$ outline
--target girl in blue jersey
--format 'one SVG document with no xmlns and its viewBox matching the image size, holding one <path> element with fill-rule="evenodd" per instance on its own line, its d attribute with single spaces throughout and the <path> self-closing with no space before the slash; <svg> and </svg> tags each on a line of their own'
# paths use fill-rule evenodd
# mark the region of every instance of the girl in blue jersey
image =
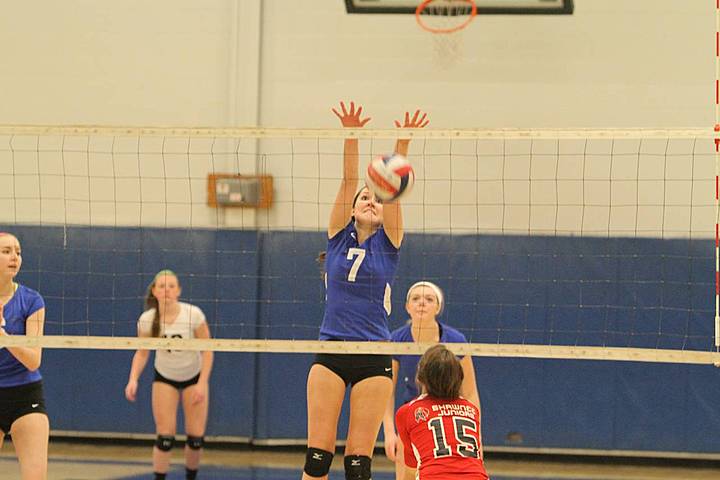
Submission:
<svg viewBox="0 0 720 480">
<path fill-rule="evenodd" d="M 42 352 L 40 347 L 0 347 L 0 448 L 5 434 L 11 435 L 20 467 L 22 480 L 46 479 L 47 475 L 47 456 L 49 433 L 49 423 L 45 407 L 41 376 L 39 370 Z M 44 301 L 38 292 L 14 282 L 22 263 L 21 247 L 17 237 L 8 233 L 0 233 L 0 336 L 14 335 L 41 336 L 43 332 L 45 313 Z"/>
<path fill-rule="evenodd" d="M 412 285 L 408 290 L 406 297 L 406 310 L 410 316 L 410 322 L 391 333 L 392 342 L 467 343 L 466 337 L 458 330 L 437 320 L 444 308 L 444 296 L 442 290 L 434 283 L 427 281 L 421 281 Z M 383 422 L 386 456 L 396 464 L 396 479 L 404 479 L 405 467 L 403 445 L 398 439 L 394 425 L 396 396 L 401 405 L 413 400 L 420 394 L 415 379 L 420 355 L 398 355 L 393 357 L 392 365 L 394 393 L 387 405 Z M 480 405 L 472 357 L 468 355 L 462 358 L 460 362 L 463 372 L 461 396 L 480 408 Z"/>
<path fill-rule="evenodd" d="M 390 336 L 387 320 L 390 310 L 390 289 L 397 267 L 399 250 L 403 237 L 403 226 L 400 205 L 396 202 L 381 204 L 365 186 L 359 190 L 358 161 L 358 139 L 346 139 L 344 143 L 343 177 L 329 218 L 326 263 L 326 308 L 320 332 L 320 339 L 333 341 L 388 341 Z M 345 448 L 345 479 L 366 480 L 371 479 L 371 457 L 385 408 L 392 390 L 390 355 L 334 355 L 318 354 L 309 373 L 307 387 L 308 415 L 308 449 L 302 478 L 306 480 L 318 478 L 327 479 L 335 448 L 338 421 L 346 389 L 350 384 L 350 419 Z M 341 114 L 337 109 L 333 111 L 344 127 L 359 128 L 368 123 L 370 118 L 362 118 L 362 109 L 351 102 L 349 108 L 341 102 Z M 412 118 L 407 112 L 404 122 L 394 122 L 400 128 L 421 128 L 427 125 L 426 115 L 417 110 Z M 395 152 L 407 155 L 409 140 L 397 140 Z"/>
</svg>

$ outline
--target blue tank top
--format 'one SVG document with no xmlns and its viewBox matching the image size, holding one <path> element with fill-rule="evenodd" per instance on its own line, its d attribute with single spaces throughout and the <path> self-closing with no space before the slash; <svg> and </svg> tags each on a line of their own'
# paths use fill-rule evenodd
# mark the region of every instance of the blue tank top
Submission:
<svg viewBox="0 0 720 480">
<path fill-rule="evenodd" d="M 406 403 L 417 397 L 419 393 L 415 380 L 418 364 L 420 359 L 420 355 L 394 355 L 393 359 L 399 362 L 398 377 L 396 387 L 396 401 L 399 400 L 401 405 Z M 466 337 L 458 330 L 442 323 L 438 321 L 440 333 L 440 343 L 467 343 Z M 411 331 L 411 324 L 408 324 L 393 331 L 390 338 L 394 342 L 414 342 Z"/>
<path fill-rule="evenodd" d="M 43 299 L 38 292 L 19 284 L 11 300 L 3 307 L 3 313 L 6 323 L 4 330 L 11 335 L 24 335 L 26 331 L 26 321 L 32 314 L 45 307 Z M 40 370 L 30 371 L 11 354 L 7 348 L 0 348 L 0 387 L 11 387 L 35 382 L 41 380 Z"/>
<path fill-rule="evenodd" d="M 329 239 L 326 258 L 326 308 L 320 331 L 319 340 L 371 341 L 386 341 L 391 338 L 387 320 L 391 309 L 390 304 L 391 287 L 397 270 L 399 251 L 390 241 L 381 227 L 360 245 L 357 240 L 357 234 L 353 220 L 345 228 Z"/>
</svg>

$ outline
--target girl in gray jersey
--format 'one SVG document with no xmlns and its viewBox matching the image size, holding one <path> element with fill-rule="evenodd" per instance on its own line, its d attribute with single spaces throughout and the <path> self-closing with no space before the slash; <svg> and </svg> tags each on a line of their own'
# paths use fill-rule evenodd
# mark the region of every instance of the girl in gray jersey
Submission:
<svg viewBox="0 0 720 480">
<path fill-rule="evenodd" d="M 170 454 L 174 444 L 178 403 L 182 400 L 187 438 L 185 450 L 186 479 L 194 480 L 197 474 L 207 419 L 209 397 L 208 384 L 213 362 L 213 352 L 157 350 L 155 358 L 155 369 L 152 390 L 152 406 L 156 427 L 157 438 L 153 450 L 153 466 L 156 480 L 166 478 L 170 463 Z M 163 270 L 157 274 L 148 288 L 145 302 L 146 309 L 138 320 L 138 336 L 143 337 L 188 338 L 210 338 L 210 332 L 203 312 L 196 306 L 179 301 L 181 289 L 177 276 L 171 270 Z M 138 350 L 134 355 L 125 394 L 128 401 L 135 401 L 138 387 L 138 380 L 149 358 L 149 350 Z"/>
</svg>

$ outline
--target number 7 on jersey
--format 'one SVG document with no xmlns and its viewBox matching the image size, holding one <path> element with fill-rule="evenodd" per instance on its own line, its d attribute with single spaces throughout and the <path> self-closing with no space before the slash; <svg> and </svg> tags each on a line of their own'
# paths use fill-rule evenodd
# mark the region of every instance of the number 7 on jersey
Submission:
<svg viewBox="0 0 720 480">
<path fill-rule="evenodd" d="M 366 253 L 364 249 L 358 248 L 353 247 L 348 249 L 347 259 L 351 260 L 355 257 L 354 261 L 349 271 L 348 276 L 348 282 L 356 282 L 357 273 L 365 257 Z"/>
</svg>

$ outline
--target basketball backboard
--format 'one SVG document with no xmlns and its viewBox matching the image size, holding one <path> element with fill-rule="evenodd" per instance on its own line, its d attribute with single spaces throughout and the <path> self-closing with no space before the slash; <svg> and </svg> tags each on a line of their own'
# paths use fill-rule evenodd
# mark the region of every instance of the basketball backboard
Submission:
<svg viewBox="0 0 720 480">
<path fill-rule="evenodd" d="M 573 0 L 476 0 L 478 14 L 512 14 L 521 15 L 544 14 L 573 14 Z M 384 14 L 414 14 L 420 0 L 345 0 L 347 12 L 367 14 L 373 13 Z"/>
</svg>

